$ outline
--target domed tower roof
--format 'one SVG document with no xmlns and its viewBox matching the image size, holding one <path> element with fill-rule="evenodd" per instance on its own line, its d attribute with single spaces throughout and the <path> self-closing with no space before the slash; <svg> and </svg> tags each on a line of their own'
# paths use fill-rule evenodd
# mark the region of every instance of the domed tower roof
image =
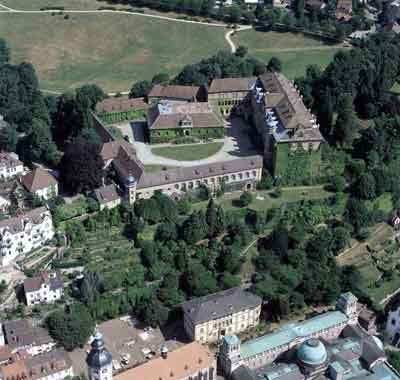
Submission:
<svg viewBox="0 0 400 380">
<path fill-rule="evenodd" d="M 303 363 L 310 366 L 317 366 L 322 365 L 326 361 L 327 357 L 327 353 L 326 349 L 324 345 L 320 340 L 316 339 L 309 339 L 300 346 L 297 352 L 298 359 Z"/>
<path fill-rule="evenodd" d="M 112 356 L 105 347 L 102 334 L 97 331 L 91 344 L 92 349 L 88 355 L 86 360 L 89 367 L 94 368 L 101 368 L 112 364 Z"/>
</svg>

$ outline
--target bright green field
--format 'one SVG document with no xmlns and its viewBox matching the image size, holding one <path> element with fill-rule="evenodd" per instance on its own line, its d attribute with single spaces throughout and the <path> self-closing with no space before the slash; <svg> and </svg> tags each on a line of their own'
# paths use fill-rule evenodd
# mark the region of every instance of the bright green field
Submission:
<svg viewBox="0 0 400 380">
<path fill-rule="evenodd" d="M 156 155 L 172 159 L 183 161 L 191 161 L 203 159 L 213 155 L 219 151 L 222 147 L 224 143 L 211 143 L 207 144 L 203 144 L 184 146 L 177 146 L 167 147 L 153 148 L 152 152 Z"/>
<path fill-rule="evenodd" d="M 19 62 L 25 60 L 33 63 L 38 72 L 42 88 L 61 91 L 87 83 L 98 84 L 108 91 L 127 91 L 134 81 L 151 78 L 155 73 L 164 72 L 175 73 L 186 64 L 196 62 L 205 57 L 213 55 L 216 51 L 228 48 L 224 39 L 224 29 L 206 26 L 185 24 L 130 15 L 104 14 L 71 14 L 67 21 L 62 15 L 38 14 L 20 14 L 0 13 L 0 36 L 6 39 L 11 46 L 13 62 Z"/>
<path fill-rule="evenodd" d="M 272 56 L 278 57 L 282 61 L 283 67 L 283 73 L 290 78 L 293 78 L 304 75 L 307 65 L 316 64 L 322 68 L 326 67 L 332 59 L 335 54 L 341 47 L 341 45 L 329 45 L 319 40 L 307 37 L 301 34 L 273 32 L 263 32 L 252 30 L 237 33 L 234 37 L 235 44 L 246 46 L 249 50 L 249 54 L 267 63 Z"/>
</svg>

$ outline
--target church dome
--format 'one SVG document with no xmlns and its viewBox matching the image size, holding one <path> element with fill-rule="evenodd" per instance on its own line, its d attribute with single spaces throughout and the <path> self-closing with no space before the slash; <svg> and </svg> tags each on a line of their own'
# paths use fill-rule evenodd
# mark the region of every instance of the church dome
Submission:
<svg viewBox="0 0 400 380">
<path fill-rule="evenodd" d="M 327 353 L 326 349 L 324 345 L 320 340 L 316 339 L 309 339 L 300 346 L 297 352 L 298 359 L 304 364 L 314 366 L 318 366 L 322 364 L 326 361 L 327 357 Z"/>
<path fill-rule="evenodd" d="M 87 357 L 87 363 L 90 368 L 102 368 L 112 364 L 112 356 L 107 350 L 104 345 L 103 337 L 101 333 L 97 332 L 94 337 L 93 341 L 91 344 L 92 349 L 91 350 Z"/>
</svg>

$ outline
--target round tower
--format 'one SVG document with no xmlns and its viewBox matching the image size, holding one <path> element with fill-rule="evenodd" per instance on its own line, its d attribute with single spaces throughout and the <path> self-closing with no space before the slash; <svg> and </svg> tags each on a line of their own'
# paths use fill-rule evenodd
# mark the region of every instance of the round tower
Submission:
<svg viewBox="0 0 400 380">
<path fill-rule="evenodd" d="M 112 356 L 108 350 L 105 347 L 102 334 L 97 331 L 91 344 L 91 350 L 88 355 L 86 360 L 88 367 L 89 380 L 112 380 Z"/>
<path fill-rule="evenodd" d="M 124 184 L 126 192 L 126 197 L 129 203 L 130 204 L 134 204 L 134 203 L 136 200 L 136 190 L 137 182 L 133 175 L 130 174 L 126 179 Z"/>
</svg>

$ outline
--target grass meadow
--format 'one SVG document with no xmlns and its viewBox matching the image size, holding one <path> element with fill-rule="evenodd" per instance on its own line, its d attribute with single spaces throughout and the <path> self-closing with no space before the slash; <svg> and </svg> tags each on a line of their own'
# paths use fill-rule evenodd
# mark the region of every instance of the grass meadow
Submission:
<svg viewBox="0 0 400 380">
<path fill-rule="evenodd" d="M 105 14 L 70 14 L 67 20 L 63 14 L 20 14 L 0 13 L 0 35 L 7 40 L 12 50 L 12 62 L 31 61 L 36 68 L 42 88 L 55 91 L 64 91 L 88 83 L 94 83 L 101 86 L 107 91 L 127 91 L 134 81 L 145 79 L 151 79 L 154 74 L 161 72 L 176 73 L 186 64 L 193 63 L 214 54 L 219 50 L 228 49 L 224 37 L 224 28 L 185 24 L 161 20 L 151 19 L 133 15 Z"/>
</svg>

